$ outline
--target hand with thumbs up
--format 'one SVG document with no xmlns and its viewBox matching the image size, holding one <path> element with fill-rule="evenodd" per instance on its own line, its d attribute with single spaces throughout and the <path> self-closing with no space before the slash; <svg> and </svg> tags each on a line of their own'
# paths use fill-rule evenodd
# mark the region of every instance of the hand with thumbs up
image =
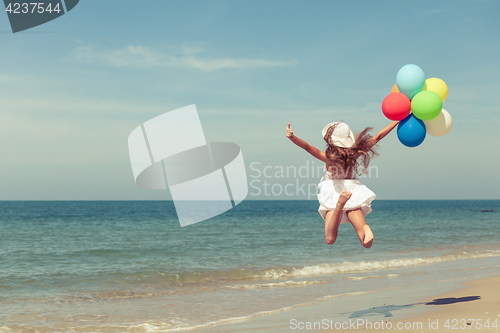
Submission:
<svg viewBox="0 0 500 333">
<path fill-rule="evenodd" d="M 287 138 L 291 138 L 293 135 L 293 131 L 290 127 L 290 123 L 289 122 L 286 130 L 286 136 Z"/>
</svg>

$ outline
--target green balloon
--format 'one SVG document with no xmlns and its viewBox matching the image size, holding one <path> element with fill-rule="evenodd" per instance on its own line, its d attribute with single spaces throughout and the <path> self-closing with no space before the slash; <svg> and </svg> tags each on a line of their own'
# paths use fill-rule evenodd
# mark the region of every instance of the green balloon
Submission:
<svg viewBox="0 0 500 333">
<path fill-rule="evenodd" d="M 422 120 L 430 120 L 436 118 L 440 113 L 442 109 L 442 101 L 439 95 L 432 91 L 421 91 L 412 98 L 411 105 L 411 109 L 414 116 Z"/>
</svg>

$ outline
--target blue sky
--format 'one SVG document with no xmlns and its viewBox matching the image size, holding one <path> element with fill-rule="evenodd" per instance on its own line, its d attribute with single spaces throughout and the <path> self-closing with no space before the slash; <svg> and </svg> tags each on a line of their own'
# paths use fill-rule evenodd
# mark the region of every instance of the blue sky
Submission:
<svg viewBox="0 0 500 333">
<path fill-rule="evenodd" d="M 389 122 L 380 111 L 381 102 L 390 91 L 398 70 L 406 64 L 418 64 L 428 77 L 439 77 L 449 85 L 449 95 L 443 106 L 455 120 L 452 131 L 442 138 L 428 136 L 420 147 L 408 148 L 399 143 L 395 131 L 381 142 L 380 156 L 371 161 L 377 173 L 362 180 L 382 199 L 499 199 L 500 176 L 497 171 L 500 116 L 498 97 L 499 84 L 500 24 L 498 18 L 500 2 L 496 1 L 285 1 L 173 1 L 85 0 L 66 15 L 28 31 L 12 34 L 6 14 L 0 14 L 0 200 L 169 200 L 169 192 L 141 189 L 134 184 L 126 141 L 131 131 L 144 122 L 165 112 L 196 103 L 207 141 L 232 141 L 241 147 L 250 182 L 256 180 L 247 199 L 304 199 L 301 195 L 264 195 L 264 182 L 278 187 L 297 183 L 297 177 L 257 176 L 264 167 L 276 172 L 282 167 L 313 165 L 313 160 L 283 136 L 288 121 L 297 136 L 322 149 L 321 129 L 329 122 L 343 120 L 358 132 L 368 125 L 380 130 Z M 318 182 L 317 174 L 298 179 L 306 188 Z"/>
</svg>

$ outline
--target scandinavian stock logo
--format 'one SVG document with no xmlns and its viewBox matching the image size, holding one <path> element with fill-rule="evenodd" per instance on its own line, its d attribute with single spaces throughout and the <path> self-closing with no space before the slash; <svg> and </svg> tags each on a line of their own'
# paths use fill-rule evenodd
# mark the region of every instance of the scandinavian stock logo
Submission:
<svg viewBox="0 0 500 333">
<path fill-rule="evenodd" d="M 128 146 L 132 169 L 135 181 L 138 186 L 149 189 L 165 189 L 169 188 L 175 207 L 181 227 L 203 221 L 228 211 L 243 201 L 248 193 L 247 177 L 243 157 L 239 146 L 233 143 L 225 142 L 206 142 L 202 126 L 195 105 L 191 105 L 168 112 L 154 118 L 135 128 L 128 137 Z"/>
<path fill-rule="evenodd" d="M 71 10 L 78 4 L 79 0 L 39 0 L 35 2 L 30 2 L 26 0 L 3 0 L 13 33 L 29 29 L 40 25 L 55 19 L 63 15 Z"/>
</svg>

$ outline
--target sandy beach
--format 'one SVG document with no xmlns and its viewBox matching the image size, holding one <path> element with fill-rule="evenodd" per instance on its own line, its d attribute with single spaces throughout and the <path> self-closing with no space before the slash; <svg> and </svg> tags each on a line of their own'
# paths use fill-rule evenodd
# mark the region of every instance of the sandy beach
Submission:
<svg viewBox="0 0 500 333">
<path fill-rule="evenodd" d="M 202 329 L 203 332 L 317 332 L 351 331 L 378 332 L 385 330 L 416 332 L 446 332 L 465 329 L 476 332 L 500 332 L 500 276 L 464 281 L 459 279 L 408 287 L 390 289 L 374 292 L 360 293 L 335 297 L 324 301 L 297 307 L 280 312 Z"/>
<path fill-rule="evenodd" d="M 457 288 L 456 290 L 434 297 L 426 298 L 421 305 L 429 308 L 425 313 L 412 317 L 403 319 L 384 321 L 384 325 L 368 325 L 372 327 L 364 327 L 362 331 L 371 332 L 379 331 L 382 329 L 388 329 L 404 331 L 435 332 L 447 332 L 455 330 L 468 330 L 478 332 L 500 332 L 500 276 L 468 281 L 463 283 L 464 288 Z"/>
</svg>

